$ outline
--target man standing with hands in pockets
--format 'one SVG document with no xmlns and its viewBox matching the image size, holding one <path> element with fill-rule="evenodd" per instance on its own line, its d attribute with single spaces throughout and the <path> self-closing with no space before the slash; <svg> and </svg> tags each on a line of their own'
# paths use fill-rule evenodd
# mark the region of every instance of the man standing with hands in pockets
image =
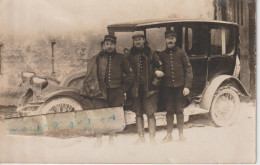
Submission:
<svg viewBox="0 0 260 165">
<path fill-rule="evenodd" d="M 163 63 L 163 71 L 165 75 L 162 79 L 163 101 L 166 106 L 167 116 L 166 114 L 167 128 L 167 134 L 163 141 L 164 142 L 168 142 L 173 141 L 172 134 L 174 118 L 172 114 L 176 114 L 177 120 L 177 127 L 179 131 L 179 140 L 184 142 L 185 138 L 183 132 L 184 122 L 183 105 L 185 100 L 185 96 L 189 94 L 191 89 L 193 76 L 192 69 L 189 59 L 185 51 L 175 45 L 176 39 L 176 35 L 174 30 L 166 30 L 165 34 L 166 44 L 166 49 L 160 53 L 160 58 Z"/>
</svg>

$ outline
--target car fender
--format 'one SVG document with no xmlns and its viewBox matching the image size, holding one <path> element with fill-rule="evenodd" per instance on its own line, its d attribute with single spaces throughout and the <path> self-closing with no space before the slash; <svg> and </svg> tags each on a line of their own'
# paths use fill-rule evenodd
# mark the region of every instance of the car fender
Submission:
<svg viewBox="0 0 260 165">
<path fill-rule="evenodd" d="M 83 77 L 86 75 L 87 71 L 87 69 L 83 69 L 85 70 L 81 70 L 77 72 L 75 72 L 72 74 L 70 74 L 64 77 L 61 82 L 60 81 L 59 87 L 67 87 L 69 86 L 71 81 L 78 78 Z"/>
<path fill-rule="evenodd" d="M 28 102 L 29 98 L 33 96 L 33 90 L 30 88 L 29 88 L 19 97 L 18 102 L 18 107 L 22 107 L 26 105 Z"/>
<path fill-rule="evenodd" d="M 200 107 L 207 110 L 210 110 L 211 104 L 215 93 L 220 86 L 224 83 L 228 81 L 230 83 L 241 93 L 247 96 L 251 96 L 250 95 L 246 90 L 241 82 L 241 81 L 234 77 L 229 75 L 222 75 L 215 77 L 204 90 L 202 96 L 202 98 L 200 102 Z"/>
<path fill-rule="evenodd" d="M 45 102 L 55 97 L 63 96 L 68 97 L 70 97 L 74 99 L 79 102 L 83 101 L 82 100 L 82 97 L 80 95 L 80 91 L 79 89 L 71 88 L 61 88 L 57 90 L 47 94 L 44 98 L 44 102 Z"/>
</svg>

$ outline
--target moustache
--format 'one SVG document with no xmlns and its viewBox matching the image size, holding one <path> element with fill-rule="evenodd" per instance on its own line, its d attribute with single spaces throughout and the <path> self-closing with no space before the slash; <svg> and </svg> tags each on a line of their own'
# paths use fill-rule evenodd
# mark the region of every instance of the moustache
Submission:
<svg viewBox="0 0 260 165">
<path fill-rule="evenodd" d="M 173 42 L 169 42 L 166 44 L 173 44 Z"/>
</svg>

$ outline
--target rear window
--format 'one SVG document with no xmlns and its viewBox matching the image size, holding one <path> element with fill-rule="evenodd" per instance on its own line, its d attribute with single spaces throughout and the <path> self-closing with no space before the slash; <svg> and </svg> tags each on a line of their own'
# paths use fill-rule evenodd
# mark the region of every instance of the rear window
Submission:
<svg viewBox="0 0 260 165">
<path fill-rule="evenodd" d="M 235 30 L 227 28 L 221 27 L 219 28 L 212 28 L 211 31 L 211 41 L 210 54 L 213 55 L 227 55 L 225 54 L 231 55 L 234 53 L 235 47 L 235 38 L 236 38 L 235 34 Z"/>
</svg>

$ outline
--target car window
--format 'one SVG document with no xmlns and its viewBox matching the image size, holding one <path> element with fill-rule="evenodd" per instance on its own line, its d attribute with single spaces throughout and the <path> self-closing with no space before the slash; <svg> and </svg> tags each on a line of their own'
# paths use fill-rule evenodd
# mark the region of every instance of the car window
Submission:
<svg viewBox="0 0 260 165">
<path fill-rule="evenodd" d="M 124 54 L 126 48 L 129 49 L 133 46 L 132 36 L 132 32 L 117 32 L 118 33 L 115 33 L 116 38 L 117 36 L 117 44 L 116 48 L 117 52 Z"/>
<path fill-rule="evenodd" d="M 182 28 L 182 48 L 188 55 L 189 56 L 205 56 L 206 48 L 207 37 L 207 33 L 206 29 L 198 25 L 199 26 L 183 27 Z"/>
<path fill-rule="evenodd" d="M 166 47 L 165 34 L 166 28 L 164 27 L 160 27 L 162 28 L 154 28 L 146 29 L 146 38 L 148 42 L 148 44 L 151 48 L 155 50 L 160 51 L 164 50 Z"/>
<path fill-rule="evenodd" d="M 228 54 L 230 55 L 234 52 L 235 44 L 235 30 L 230 29 L 222 27 L 223 28 L 215 28 L 211 29 L 211 47 L 210 54 L 213 55 L 224 55 Z"/>
<path fill-rule="evenodd" d="M 225 47 L 222 47 L 222 36 L 223 38 L 222 34 L 224 33 L 222 33 L 224 29 L 211 29 L 211 55 L 218 55 L 225 54 L 225 50 L 223 48 Z"/>
<path fill-rule="evenodd" d="M 235 45 L 236 33 L 235 34 L 236 30 L 234 29 L 226 29 L 225 31 L 226 35 L 224 36 L 226 36 L 225 41 L 226 39 L 226 54 L 230 54 L 229 55 L 233 54 L 235 49 Z"/>
<path fill-rule="evenodd" d="M 146 37 L 150 47 L 154 49 L 154 50 L 161 51 L 165 49 L 166 47 L 165 35 L 166 27 L 162 27 L 158 28 L 152 28 L 146 29 Z M 182 26 L 177 24 L 175 25 L 167 27 L 175 31 L 177 37 L 176 40 L 176 45 L 181 48 L 185 47 L 182 44 L 183 39 L 182 34 L 183 34 L 182 30 Z M 192 42 L 190 38 L 189 43 L 191 43 Z M 190 33 L 190 30 L 189 31 Z"/>
</svg>

